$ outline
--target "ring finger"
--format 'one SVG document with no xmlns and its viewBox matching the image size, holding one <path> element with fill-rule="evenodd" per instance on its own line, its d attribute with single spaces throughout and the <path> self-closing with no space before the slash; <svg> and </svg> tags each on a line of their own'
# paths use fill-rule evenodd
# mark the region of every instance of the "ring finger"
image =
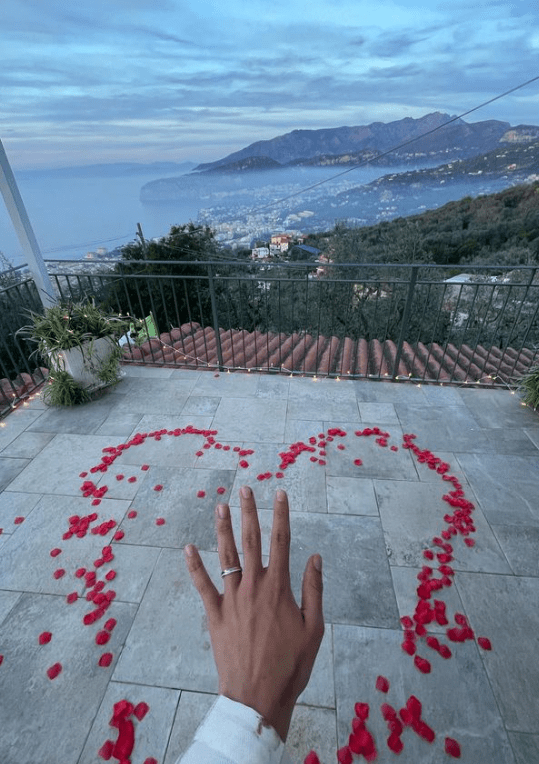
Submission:
<svg viewBox="0 0 539 764">
<path fill-rule="evenodd" d="M 239 556 L 237 550 L 233 532 L 229 506 L 226 504 L 219 504 L 216 509 L 216 517 L 219 560 L 223 571 L 232 568 L 237 568 L 241 567 Z M 241 576 L 241 572 L 235 572 L 224 577 L 224 581 L 240 584 Z"/>
</svg>

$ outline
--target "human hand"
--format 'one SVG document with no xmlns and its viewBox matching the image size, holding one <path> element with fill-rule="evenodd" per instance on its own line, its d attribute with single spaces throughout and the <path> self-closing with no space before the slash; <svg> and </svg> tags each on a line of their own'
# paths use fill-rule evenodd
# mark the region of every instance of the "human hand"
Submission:
<svg viewBox="0 0 539 764">
<path fill-rule="evenodd" d="M 312 555 L 307 562 L 302 587 L 302 605 L 298 607 L 291 589 L 289 568 L 290 530 L 288 498 L 284 491 L 278 490 L 275 497 L 269 566 L 262 568 L 261 537 L 255 500 L 251 489 L 245 486 L 240 492 L 244 570 L 224 576 L 224 595 L 220 594 L 211 580 L 194 545 L 186 546 L 186 560 L 191 578 L 202 599 L 206 612 L 213 651 L 219 677 L 219 694 L 253 708 L 276 730 L 282 740 L 286 741 L 292 713 L 298 697 L 306 687 L 324 634 L 324 624 L 322 608 L 322 573 L 314 565 L 320 556 Z M 216 512 L 219 557 L 222 570 L 241 566 L 235 542 L 228 505 L 220 504 Z"/>
</svg>

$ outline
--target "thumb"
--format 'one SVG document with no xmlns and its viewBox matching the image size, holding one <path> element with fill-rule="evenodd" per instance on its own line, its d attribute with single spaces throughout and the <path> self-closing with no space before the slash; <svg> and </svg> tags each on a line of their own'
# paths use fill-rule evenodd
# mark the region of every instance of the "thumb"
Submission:
<svg viewBox="0 0 539 764">
<path fill-rule="evenodd" d="M 322 562 L 320 555 L 314 555 L 308 559 L 303 579 L 301 611 L 304 617 L 305 623 L 310 631 L 320 631 L 320 641 L 324 631 L 323 605 L 322 601 L 323 597 Z M 320 572 L 315 566 L 316 561 L 320 561 Z"/>
</svg>

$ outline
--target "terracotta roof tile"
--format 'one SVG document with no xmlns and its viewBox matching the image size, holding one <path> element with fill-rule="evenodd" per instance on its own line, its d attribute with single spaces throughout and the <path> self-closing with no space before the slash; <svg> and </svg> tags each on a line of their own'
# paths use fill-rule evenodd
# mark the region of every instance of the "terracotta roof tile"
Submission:
<svg viewBox="0 0 539 764">
<path fill-rule="evenodd" d="M 223 366 L 230 369 L 246 369 L 287 373 L 296 372 L 310 374 L 384 378 L 392 375 L 397 355 L 397 346 L 391 339 L 386 341 L 316 336 L 305 333 L 281 334 L 219 329 L 219 334 Z M 516 379 L 539 361 L 539 351 L 508 349 L 462 346 L 415 343 L 404 342 L 400 352 L 398 378 L 442 382 L 513 385 Z M 124 362 L 173 365 L 185 368 L 219 368 L 217 343 L 214 329 L 192 322 L 150 340 L 139 347 L 131 346 L 124 350 Z"/>
</svg>

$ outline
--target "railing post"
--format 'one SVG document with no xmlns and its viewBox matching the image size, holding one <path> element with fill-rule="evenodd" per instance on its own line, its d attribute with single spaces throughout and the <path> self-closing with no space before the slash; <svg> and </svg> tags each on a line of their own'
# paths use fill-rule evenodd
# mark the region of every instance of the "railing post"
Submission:
<svg viewBox="0 0 539 764">
<path fill-rule="evenodd" d="M 219 364 L 219 371 L 225 371 L 223 361 L 219 325 L 217 313 L 217 307 L 216 303 L 214 282 L 211 264 L 208 264 L 208 279 L 210 295 L 212 314 L 213 326 L 215 334 L 217 355 Z"/>
<path fill-rule="evenodd" d="M 52 306 L 56 301 L 49 275 L 16 182 L 7 156 L 0 140 L 0 191 L 22 247 L 25 253 L 32 276 L 37 287 L 39 298 L 45 308 Z"/>
<path fill-rule="evenodd" d="M 399 338 L 392 377 L 394 381 L 398 375 L 398 370 L 402 353 L 403 344 L 405 339 L 408 327 L 408 323 L 411 310 L 417 277 L 418 268 L 422 266 L 412 265 L 411 268 L 412 268 L 407 297 L 404 311 L 402 319 L 401 329 Z"/>
</svg>

